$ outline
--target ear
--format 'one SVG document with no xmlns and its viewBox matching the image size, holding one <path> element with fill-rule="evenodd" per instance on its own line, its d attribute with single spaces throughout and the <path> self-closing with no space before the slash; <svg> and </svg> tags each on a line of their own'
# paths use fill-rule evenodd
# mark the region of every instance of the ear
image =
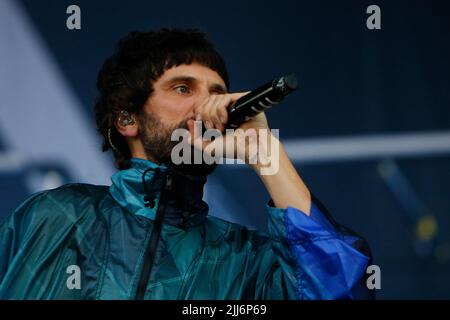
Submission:
<svg viewBox="0 0 450 320">
<path fill-rule="evenodd" d="M 134 137 L 138 136 L 139 132 L 139 128 L 138 123 L 135 116 L 131 115 L 130 117 L 134 120 L 133 124 L 129 124 L 125 125 L 124 124 L 121 118 L 119 117 L 115 120 L 114 124 L 118 132 L 125 137 Z"/>
</svg>

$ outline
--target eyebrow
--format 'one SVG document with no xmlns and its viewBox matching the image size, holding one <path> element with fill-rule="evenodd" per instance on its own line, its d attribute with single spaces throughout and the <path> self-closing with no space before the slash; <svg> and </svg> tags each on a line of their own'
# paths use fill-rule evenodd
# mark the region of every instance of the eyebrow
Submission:
<svg viewBox="0 0 450 320">
<path fill-rule="evenodd" d="M 198 79 L 194 77 L 190 76 L 176 76 L 171 78 L 169 78 L 165 83 L 165 87 L 169 86 L 174 83 L 180 82 L 184 82 L 189 84 L 193 84 L 199 81 L 198 80 Z M 209 88 L 209 90 L 223 92 L 223 93 L 227 93 L 227 89 L 222 85 L 218 83 L 213 83 Z"/>
</svg>

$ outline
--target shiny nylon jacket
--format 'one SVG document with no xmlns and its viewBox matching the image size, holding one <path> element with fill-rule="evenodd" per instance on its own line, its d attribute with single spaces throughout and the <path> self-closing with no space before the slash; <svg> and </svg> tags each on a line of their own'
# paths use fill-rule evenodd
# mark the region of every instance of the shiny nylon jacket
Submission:
<svg viewBox="0 0 450 320">
<path fill-rule="evenodd" d="M 295 208 L 278 209 L 267 203 L 268 233 L 258 231 L 208 215 L 208 206 L 202 199 L 205 179 L 183 176 L 167 168 L 142 159 L 132 158 L 132 168 L 113 174 L 111 187 L 82 184 L 72 184 L 34 194 L 17 208 L 0 226 L 0 299 L 339 299 L 370 298 L 371 294 L 365 287 L 365 273 L 370 260 L 370 253 L 364 240 L 355 235 L 344 232 L 334 224 L 317 199 L 312 202 L 310 217 Z M 69 266 L 79 266 L 80 288 L 74 288 L 68 285 L 73 274 Z"/>
</svg>

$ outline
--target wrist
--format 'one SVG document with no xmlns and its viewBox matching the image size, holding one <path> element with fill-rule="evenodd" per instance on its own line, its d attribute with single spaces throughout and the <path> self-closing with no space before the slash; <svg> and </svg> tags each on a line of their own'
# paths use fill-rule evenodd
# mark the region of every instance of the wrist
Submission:
<svg viewBox="0 0 450 320">
<path fill-rule="evenodd" d="M 257 145 L 253 146 L 253 150 L 257 150 L 253 154 L 246 159 L 246 163 L 259 175 L 264 175 L 264 170 L 273 167 L 279 168 L 280 152 L 280 145 L 281 143 L 277 137 L 269 130 L 262 134 L 258 134 Z"/>
</svg>

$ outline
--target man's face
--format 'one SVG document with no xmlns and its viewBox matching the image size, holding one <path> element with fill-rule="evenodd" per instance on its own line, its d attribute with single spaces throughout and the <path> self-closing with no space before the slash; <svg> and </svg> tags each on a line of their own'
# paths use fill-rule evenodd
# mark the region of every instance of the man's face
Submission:
<svg viewBox="0 0 450 320">
<path fill-rule="evenodd" d="M 187 122 L 190 118 L 194 120 L 194 108 L 201 104 L 210 94 L 223 94 L 227 92 L 226 86 L 223 80 L 218 73 L 204 66 L 194 63 L 195 64 L 177 66 L 167 70 L 164 73 L 153 85 L 154 90 L 144 106 L 143 114 L 138 117 L 139 127 L 139 135 L 148 159 L 154 161 L 171 165 L 171 154 L 172 148 L 179 142 L 171 140 L 172 131 L 178 128 L 188 129 Z M 184 164 L 176 166 L 176 169 L 187 174 L 202 175 L 208 174 L 212 172 L 216 165 L 198 164 Z"/>
</svg>

